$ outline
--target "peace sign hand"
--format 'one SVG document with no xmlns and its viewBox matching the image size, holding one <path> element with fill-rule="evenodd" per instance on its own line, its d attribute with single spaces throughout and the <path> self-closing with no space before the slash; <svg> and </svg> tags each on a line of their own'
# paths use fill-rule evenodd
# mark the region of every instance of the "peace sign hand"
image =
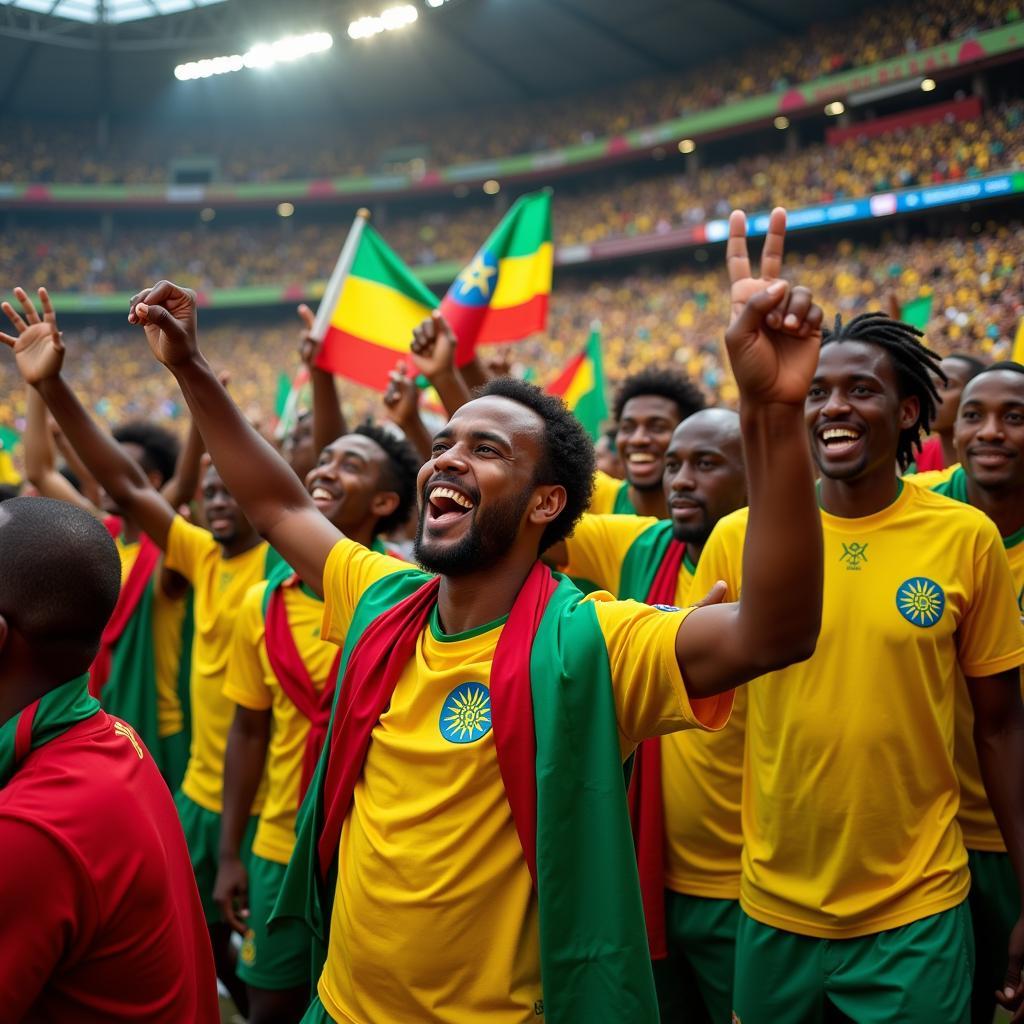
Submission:
<svg viewBox="0 0 1024 1024">
<path fill-rule="evenodd" d="M 24 318 L 6 300 L 0 307 L 18 332 L 17 338 L 0 332 L 0 341 L 13 349 L 18 369 L 27 384 L 36 386 L 44 380 L 58 376 L 62 367 L 65 349 L 57 324 L 56 315 L 45 288 L 39 287 L 38 294 L 43 310 L 42 320 L 23 288 L 17 287 L 13 291 L 24 313 Z"/>
<path fill-rule="evenodd" d="M 821 341 L 822 309 L 813 302 L 810 290 L 791 286 L 781 278 L 786 219 L 785 209 L 777 208 L 772 211 L 762 253 L 761 276 L 753 278 L 747 249 L 746 216 L 739 210 L 730 215 L 726 255 L 731 285 L 731 321 L 725 337 L 730 361 L 743 402 L 778 403 L 802 406 L 817 366 Z"/>
</svg>

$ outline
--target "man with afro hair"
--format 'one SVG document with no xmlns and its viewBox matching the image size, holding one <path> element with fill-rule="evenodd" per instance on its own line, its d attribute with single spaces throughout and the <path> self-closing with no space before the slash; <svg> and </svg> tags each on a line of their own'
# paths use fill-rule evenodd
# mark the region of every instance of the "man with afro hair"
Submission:
<svg viewBox="0 0 1024 1024">
<path fill-rule="evenodd" d="M 625 473 L 625 482 L 599 472 L 596 477 L 594 495 L 589 511 L 593 513 L 635 514 L 663 519 L 669 516 L 662 485 L 666 452 L 675 429 L 684 419 L 705 407 L 703 394 L 686 375 L 671 366 L 647 367 L 626 379 L 620 387 L 614 400 L 615 445 Z"/>
</svg>

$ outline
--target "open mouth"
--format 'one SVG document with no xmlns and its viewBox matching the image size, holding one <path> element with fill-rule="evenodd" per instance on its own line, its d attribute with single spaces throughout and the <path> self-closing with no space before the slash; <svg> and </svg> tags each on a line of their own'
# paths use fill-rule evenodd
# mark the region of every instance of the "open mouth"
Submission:
<svg viewBox="0 0 1024 1024">
<path fill-rule="evenodd" d="M 849 427 L 834 426 L 826 428 L 819 432 L 818 439 L 820 444 L 830 456 L 842 456 L 848 454 L 856 449 L 862 437 L 861 432 Z"/>
<path fill-rule="evenodd" d="M 338 496 L 322 486 L 316 486 L 311 490 L 310 495 L 315 504 L 320 508 L 325 507 L 332 504 L 336 501 Z"/>
<path fill-rule="evenodd" d="M 626 454 L 626 464 L 628 469 L 633 475 L 640 476 L 660 475 L 659 459 L 655 454 L 644 451 L 637 451 Z"/>
<path fill-rule="evenodd" d="M 446 526 L 456 522 L 464 517 L 475 508 L 473 501 L 466 495 L 460 491 L 445 485 L 437 485 L 430 489 L 428 496 L 428 517 L 432 524 L 439 526 Z"/>
</svg>

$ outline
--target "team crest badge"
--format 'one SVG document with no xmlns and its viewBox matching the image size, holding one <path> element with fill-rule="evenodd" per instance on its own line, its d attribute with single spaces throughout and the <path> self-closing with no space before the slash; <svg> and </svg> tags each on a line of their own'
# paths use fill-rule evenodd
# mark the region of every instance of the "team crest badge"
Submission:
<svg viewBox="0 0 1024 1024">
<path fill-rule="evenodd" d="M 457 744 L 465 744 L 477 741 L 489 732 L 492 728 L 490 695 L 488 688 L 477 682 L 467 682 L 461 684 L 451 691 L 445 700 L 440 714 L 439 727 L 442 737 L 449 742 Z"/>
<path fill-rule="evenodd" d="M 679 607 L 677 606 L 666 604 L 655 604 L 651 606 L 660 611 L 672 613 L 679 611 Z"/>
<path fill-rule="evenodd" d="M 256 958 L 255 934 L 252 930 L 246 931 L 240 950 L 240 956 L 243 962 L 247 965 L 252 965 Z"/>
<path fill-rule="evenodd" d="M 945 594 L 941 587 L 934 581 L 924 577 L 914 577 L 903 582 L 898 588 L 896 594 L 897 607 L 901 615 L 915 626 L 926 628 L 933 626 L 941 619 L 945 606 Z"/>
</svg>

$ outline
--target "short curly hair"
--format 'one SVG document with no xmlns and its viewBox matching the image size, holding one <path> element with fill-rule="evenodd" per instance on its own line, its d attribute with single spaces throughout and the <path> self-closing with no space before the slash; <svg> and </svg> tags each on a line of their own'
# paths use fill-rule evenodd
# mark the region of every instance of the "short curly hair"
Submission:
<svg viewBox="0 0 1024 1024">
<path fill-rule="evenodd" d="M 665 398 L 675 403 L 683 419 L 705 408 L 706 402 L 700 390 L 687 375 L 671 366 L 649 366 L 625 379 L 617 392 L 614 400 L 613 417 L 616 424 L 621 421 L 623 409 L 630 399 L 643 395 L 652 395 Z"/>
<path fill-rule="evenodd" d="M 384 482 L 387 488 L 398 494 L 399 502 L 391 514 L 378 520 L 373 535 L 388 533 L 406 522 L 415 501 L 417 476 L 422 464 L 422 460 L 408 441 L 397 436 L 386 428 L 368 420 L 353 429 L 353 433 L 366 437 L 376 443 L 384 452 L 387 457 L 387 468 Z"/>
<path fill-rule="evenodd" d="M 563 510 L 546 528 L 541 538 L 539 553 L 568 537 L 591 502 L 595 469 L 595 452 L 590 438 L 577 418 L 559 397 L 548 394 L 529 382 L 509 377 L 491 380 L 475 392 L 476 397 L 503 397 L 527 407 L 539 415 L 545 423 L 545 452 L 535 471 L 534 484 L 560 484 L 566 491 L 566 504 Z"/>
<path fill-rule="evenodd" d="M 179 441 L 170 431 L 150 421 L 133 421 L 121 425 L 112 432 L 117 443 L 137 445 L 143 449 L 143 457 L 140 463 L 146 473 L 157 472 L 163 485 L 174 476 L 180 449 Z"/>
</svg>

